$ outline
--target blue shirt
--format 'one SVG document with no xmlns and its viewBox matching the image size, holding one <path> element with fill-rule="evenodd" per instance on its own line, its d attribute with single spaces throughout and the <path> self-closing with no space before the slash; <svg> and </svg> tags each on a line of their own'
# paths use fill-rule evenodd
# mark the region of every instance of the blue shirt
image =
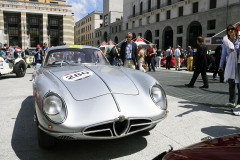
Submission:
<svg viewBox="0 0 240 160">
<path fill-rule="evenodd" d="M 127 43 L 126 48 L 126 57 L 124 58 L 128 59 L 131 59 L 132 57 L 132 41 L 131 43 Z"/>
<path fill-rule="evenodd" d="M 6 56 L 6 52 L 2 50 L 1 53 L 2 56 Z"/>
<path fill-rule="evenodd" d="M 228 46 L 223 43 L 222 46 L 222 53 L 219 67 L 223 67 L 224 63 L 228 57 L 230 53 L 230 50 Z M 236 52 L 238 53 L 239 49 L 239 45 L 240 41 L 239 39 L 235 39 L 235 42 L 234 47 Z"/>
<path fill-rule="evenodd" d="M 193 51 L 194 50 L 190 49 L 189 48 L 188 53 L 190 53 L 190 57 L 193 57 Z"/>
</svg>

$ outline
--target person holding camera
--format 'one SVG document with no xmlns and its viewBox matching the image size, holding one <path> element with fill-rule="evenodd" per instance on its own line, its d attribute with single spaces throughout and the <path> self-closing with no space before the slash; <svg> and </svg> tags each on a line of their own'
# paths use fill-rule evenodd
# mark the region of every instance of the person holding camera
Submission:
<svg viewBox="0 0 240 160">
<path fill-rule="evenodd" d="M 40 63 L 41 64 L 43 60 L 43 52 L 39 44 L 38 43 L 36 50 L 36 52 L 34 54 L 35 59 L 35 63 Z"/>
</svg>

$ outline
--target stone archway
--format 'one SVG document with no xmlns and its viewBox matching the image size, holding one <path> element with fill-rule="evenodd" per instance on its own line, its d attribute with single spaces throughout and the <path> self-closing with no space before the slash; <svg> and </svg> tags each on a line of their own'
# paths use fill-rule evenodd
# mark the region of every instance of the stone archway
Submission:
<svg viewBox="0 0 240 160">
<path fill-rule="evenodd" d="M 197 46 L 196 40 L 197 36 L 201 36 L 202 34 L 202 27 L 200 23 L 201 22 L 195 21 L 193 21 L 193 22 L 189 24 L 187 31 L 187 44 L 186 42 L 187 46 L 185 47 L 190 46 L 193 48 L 196 48 Z"/>
<path fill-rule="evenodd" d="M 144 35 L 144 38 L 148 41 L 152 43 L 152 32 L 149 30 L 147 30 Z"/>
<path fill-rule="evenodd" d="M 173 31 L 171 27 L 169 26 L 168 26 L 163 30 L 163 34 L 161 35 L 163 35 L 162 40 L 163 47 L 165 50 L 169 48 L 169 46 L 173 47 Z"/>
<path fill-rule="evenodd" d="M 104 32 L 104 37 L 103 38 L 105 42 L 107 42 L 107 38 L 108 36 L 107 32 Z"/>
</svg>

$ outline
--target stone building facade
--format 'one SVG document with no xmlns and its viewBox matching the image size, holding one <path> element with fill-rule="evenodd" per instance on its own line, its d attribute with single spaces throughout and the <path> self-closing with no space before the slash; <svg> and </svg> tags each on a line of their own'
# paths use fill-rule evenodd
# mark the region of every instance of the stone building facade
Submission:
<svg viewBox="0 0 240 160">
<path fill-rule="evenodd" d="M 0 0 L 0 7 L 1 5 L 0 14 L 0 41 L 2 44 L 15 45 L 20 47 L 24 49 L 28 47 L 36 47 L 37 44 L 43 45 L 44 42 L 48 43 L 49 46 L 56 46 L 61 45 L 64 43 L 71 45 L 74 44 L 74 16 L 70 5 L 66 5 L 66 1 L 62 0 L 10 0 L 12 1 L 4 0 Z"/>
<path fill-rule="evenodd" d="M 174 48 L 178 45 L 180 45 L 185 49 L 189 45 L 196 47 L 196 40 L 195 40 L 198 35 L 202 35 L 204 37 L 211 37 L 220 32 L 224 30 L 228 24 L 234 24 L 240 21 L 240 17 L 238 15 L 240 8 L 240 0 L 124 0 L 123 7 L 123 11 L 122 28 L 120 32 L 111 34 L 110 39 L 114 39 L 116 37 L 120 40 L 124 39 L 127 32 L 132 32 L 136 36 L 140 35 L 140 36 L 149 41 L 156 44 L 160 48 L 165 49 L 169 46 L 173 46 Z M 222 36 L 226 32 L 224 32 L 217 36 Z M 101 39 L 104 39 L 104 35 L 101 35 Z M 95 31 L 99 31 L 99 29 Z"/>
<path fill-rule="evenodd" d="M 75 37 L 74 35 L 75 40 L 74 43 L 80 45 L 80 44 L 85 45 L 89 45 L 93 46 L 94 45 L 94 41 L 95 35 L 94 33 L 95 29 L 100 27 L 100 24 L 102 24 L 103 18 L 103 12 L 95 11 L 94 11 L 83 18 L 77 22 L 75 24 Z"/>
</svg>

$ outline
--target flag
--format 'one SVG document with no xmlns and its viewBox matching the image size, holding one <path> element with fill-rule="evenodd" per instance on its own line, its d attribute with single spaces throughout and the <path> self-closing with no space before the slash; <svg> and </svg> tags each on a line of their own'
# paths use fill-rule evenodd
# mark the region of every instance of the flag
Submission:
<svg viewBox="0 0 240 160">
<path fill-rule="evenodd" d="M 24 35 L 25 33 L 25 23 L 23 24 L 24 30 Z"/>
</svg>

